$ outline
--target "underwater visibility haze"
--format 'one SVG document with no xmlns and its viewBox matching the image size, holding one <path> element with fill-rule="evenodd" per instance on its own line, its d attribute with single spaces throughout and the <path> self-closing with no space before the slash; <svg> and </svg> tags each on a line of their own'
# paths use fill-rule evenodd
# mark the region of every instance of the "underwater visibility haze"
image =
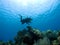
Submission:
<svg viewBox="0 0 60 45">
<path fill-rule="evenodd" d="M 42 31 L 45 31 L 49 29 L 52 30 L 60 30 L 60 0 L 0 0 L 0 40 L 6 41 L 10 40 L 14 40 L 13 39 L 17 32 L 25 28 L 26 28 L 27 25 L 29 25 L 33 27 L 34 28 L 36 28 Z M 24 19 L 28 17 L 33 19 L 32 20 L 30 24 L 25 24 L 27 23 L 21 24 L 21 20 L 20 22 L 21 18 L 20 16 L 22 16 L 23 20 Z"/>
</svg>

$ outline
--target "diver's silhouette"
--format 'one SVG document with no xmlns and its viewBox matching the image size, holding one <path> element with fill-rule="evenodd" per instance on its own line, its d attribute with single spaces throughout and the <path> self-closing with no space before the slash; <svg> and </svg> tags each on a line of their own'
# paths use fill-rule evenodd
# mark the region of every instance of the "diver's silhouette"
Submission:
<svg viewBox="0 0 60 45">
<path fill-rule="evenodd" d="M 26 23 L 27 24 L 31 23 L 32 19 L 33 18 L 28 18 L 28 17 L 24 19 L 23 20 L 21 15 L 21 23 L 24 24 Z"/>
</svg>

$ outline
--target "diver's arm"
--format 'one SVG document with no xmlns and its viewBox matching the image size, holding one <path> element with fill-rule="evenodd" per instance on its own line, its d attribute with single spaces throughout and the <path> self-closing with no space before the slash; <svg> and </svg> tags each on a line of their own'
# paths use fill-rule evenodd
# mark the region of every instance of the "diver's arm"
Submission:
<svg viewBox="0 0 60 45">
<path fill-rule="evenodd" d="M 21 17 L 21 22 L 22 20 L 22 15 Z"/>
<path fill-rule="evenodd" d="M 20 20 L 22 23 L 22 17 L 19 13 Z"/>
</svg>

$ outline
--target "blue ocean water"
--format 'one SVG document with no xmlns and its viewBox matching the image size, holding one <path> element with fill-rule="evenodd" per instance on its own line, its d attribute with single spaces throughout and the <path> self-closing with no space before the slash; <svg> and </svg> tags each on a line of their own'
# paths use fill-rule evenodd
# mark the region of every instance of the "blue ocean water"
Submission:
<svg viewBox="0 0 60 45">
<path fill-rule="evenodd" d="M 14 13 L 8 10 L 5 10 L 3 6 L 1 5 L 2 8 L 0 8 L 0 40 L 4 40 L 5 41 L 9 40 L 13 40 L 15 35 L 16 35 L 18 31 L 23 29 L 26 28 L 27 24 L 23 24 L 23 26 L 20 21 L 20 18 L 16 16 L 11 16 L 16 14 L 14 14 Z M 49 29 L 54 30 L 60 30 L 60 5 L 57 5 L 57 6 L 52 12 L 45 14 L 40 15 L 39 13 L 39 16 L 35 17 L 37 18 L 31 18 L 33 19 L 31 24 L 30 25 L 34 28 L 36 28 L 42 31 L 45 31 Z"/>
</svg>

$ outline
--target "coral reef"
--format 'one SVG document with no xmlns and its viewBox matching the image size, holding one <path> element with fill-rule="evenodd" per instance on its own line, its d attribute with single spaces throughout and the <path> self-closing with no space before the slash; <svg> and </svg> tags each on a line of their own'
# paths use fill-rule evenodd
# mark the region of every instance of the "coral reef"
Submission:
<svg viewBox="0 0 60 45">
<path fill-rule="evenodd" d="M 40 30 L 30 27 L 32 26 L 27 26 L 27 28 L 17 32 L 17 34 L 14 38 L 14 42 L 10 40 L 11 41 L 6 42 L 0 41 L 0 45 L 60 45 L 60 31 L 54 31 L 48 30 L 45 32 L 41 32 Z"/>
</svg>

